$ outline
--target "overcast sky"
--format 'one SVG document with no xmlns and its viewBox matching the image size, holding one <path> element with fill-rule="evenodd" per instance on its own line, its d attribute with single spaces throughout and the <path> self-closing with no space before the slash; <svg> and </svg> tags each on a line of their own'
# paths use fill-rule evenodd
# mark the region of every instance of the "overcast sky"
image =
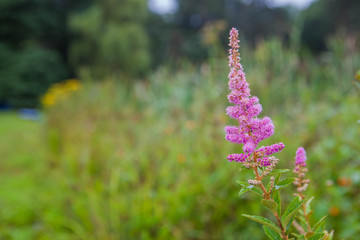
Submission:
<svg viewBox="0 0 360 240">
<path fill-rule="evenodd" d="M 307 7 L 310 3 L 314 1 L 315 0 L 272 0 L 275 4 L 280 6 L 283 5 L 290 5 L 288 4 L 294 5 L 300 8 L 302 8 Z M 163 1 L 161 0 L 156 0 L 159 1 Z M 168 1 L 168 0 L 164 0 L 167 1 Z M 170 0 L 171 1 L 173 0 Z"/>
<path fill-rule="evenodd" d="M 149 0 L 149 4 L 150 10 L 162 14 L 175 12 L 177 5 L 175 0 Z M 279 6 L 286 5 L 290 4 L 298 7 L 301 8 L 307 7 L 313 0 L 272 0 L 275 5 Z"/>
</svg>

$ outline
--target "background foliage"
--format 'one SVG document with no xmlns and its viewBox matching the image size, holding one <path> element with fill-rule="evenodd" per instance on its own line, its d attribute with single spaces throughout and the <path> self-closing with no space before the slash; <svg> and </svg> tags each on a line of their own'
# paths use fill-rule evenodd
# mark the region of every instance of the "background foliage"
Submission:
<svg viewBox="0 0 360 240">
<path fill-rule="evenodd" d="M 270 1 L 211 1 L 191 8 L 191 1 L 181 1 L 174 13 L 162 15 L 147 11 L 147 1 L 88 1 L 2 0 L 0 5 L 0 104 L 15 107 L 39 107 L 41 114 L 36 122 L 22 119 L 14 112 L 0 112 L 0 169 L 1 173 L 0 210 L 0 239 L 258 239 L 265 239 L 260 225 L 248 221 L 240 214 L 266 215 L 255 196 L 246 195 L 239 198 L 237 180 L 247 179 L 235 164 L 226 162 L 226 154 L 239 152 L 239 147 L 224 140 L 223 127 L 231 122 L 225 115 L 228 67 L 226 61 L 228 29 L 232 26 L 238 27 L 242 37 L 240 53 L 247 77 L 254 95 L 259 96 L 264 112 L 274 120 L 276 134 L 264 144 L 282 141 L 287 146 L 279 156 L 281 168 L 292 168 L 296 148 L 303 145 L 308 153 L 309 176 L 311 183 L 308 195 L 313 195 L 314 221 L 328 214 L 326 229 L 335 229 L 335 239 L 351 239 L 360 234 L 359 196 L 360 166 L 359 89 L 354 86 L 354 75 L 360 69 L 359 39 L 356 21 L 359 10 L 356 0 L 315 1 L 308 9 L 273 8 Z M 37 100 L 49 97 L 58 96 L 41 108 Z M 283 201 L 288 202 L 293 194 L 289 192 Z M 62 80 L 75 77 L 80 80 Z"/>
<path fill-rule="evenodd" d="M 235 26 L 240 30 L 242 38 L 253 46 L 265 39 L 277 36 L 285 45 L 297 40 L 301 57 L 309 51 L 318 54 L 328 50 L 326 40 L 330 36 L 340 32 L 355 44 L 358 32 L 360 6 L 357 0 L 332 1 L 318 0 L 302 11 L 288 7 L 274 7 L 272 1 L 260 0 L 241 1 L 227 0 L 201 1 L 194 5 L 190 0 L 178 1 L 176 11 L 163 15 L 148 11 L 146 0 L 128 0 L 124 1 L 104 0 L 78 1 L 56 0 L 3 0 L 0 4 L 0 45 L 2 49 L 0 59 L 1 88 L 0 101 L 15 107 L 37 107 L 40 97 L 51 84 L 69 78 L 76 78 L 84 75 L 103 80 L 108 75 L 125 76 L 118 79 L 144 78 L 148 72 L 162 64 L 186 59 L 196 64 L 204 62 L 209 58 L 224 52 L 223 46 L 227 44 L 227 29 L 231 26 Z M 47 75 L 49 71 L 55 73 L 42 80 L 34 74 L 18 74 L 31 68 L 33 58 L 28 56 L 37 51 L 40 58 L 50 58 L 49 66 L 37 63 L 38 74 Z M 222 27 L 216 29 L 216 41 L 209 41 L 208 29 L 212 26 L 219 26 L 220 21 Z M 28 88 L 30 93 L 26 93 L 18 85 L 25 85 L 29 83 L 37 83 Z M 13 65 L 19 61 L 23 63 Z"/>
<path fill-rule="evenodd" d="M 71 46 L 70 53 L 70 61 L 75 69 L 79 69 L 82 67 L 92 68 L 91 71 L 100 74 L 112 74 L 120 72 L 127 74 L 134 75 L 142 73 L 148 69 L 150 61 L 150 57 L 148 51 L 148 38 L 142 25 L 146 17 L 147 12 L 146 1 L 140 0 L 115 1 L 111 0 L 97 1 L 95 4 L 85 11 L 72 16 L 70 20 L 70 26 L 74 33 L 78 35 Z"/>
<path fill-rule="evenodd" d="M 238 147 L 225 141 L 223 129 L 228 120 L 224 115 L 227 90 L 226 80 L 227 68 L 225 61 L 213 59 L 211 63 L 198 68 L 184 62 L 177 72 L 166 66 L 151 74 L 148 81 L 131 84 L 113 79 L 102 82 L 85 84 L 79 91 L 46 110 L 46 119 L 44 123 L 27 123 L 16 119 L 11 115 L 1 115 L 4 134 L 0 142 L 3 162 L 1 168 L 17 175 L 5 175 L 6 183 L 1 194 L 2 203 L 0 236 L 6 239 L 216 239 L 264 239 L 260 226 L 241 217 L 241 213 L 258 214 L 266 210 L 261 208 L 255 196 L 247 195 L 239 199 L 236 181 L 247 177 L 238 172 L 236 164 L 228 163 L 225 158 L 226 154 L 238 151 Z M 358 101 L 359 93 L 352 86 L 352 74 L 360 62 L 360 55 L 346 50 L 341 38 L 333 38 L 330 42 L 340 49 L 332 49 L 330 57 L 321 64 L 314 64 L 315 59 L 309 58 L 302 62 L 294 49 L 285 49 L 278 40 L 263 42 L 252 52 L 243 47 L 242 58 L 252 90 L 259 98 L 264 107 L 264 114 L 273 118 L 277 133 L 268 142 L 284 141 L 286 148 L 279 156 L 281 167 L 292 168 L 296 148 L 302 144 L 308 151 L 309 176 L 312 182 L 309 195 L 314 194 L 314 221 L 325 215 L 329 215 L 327 228 L 336 230 L 336 239 L 348 239 L 360 233 L 357 223 L 359 219 L 357 202 L 359 182 L 359 123 Z M 25 133 L 21 139 L 24 149 L 16 154 L 10 151 L 9 145 L 18 140 L 17 135 Z M 291 199 L 293 193 L 289 192 L 285 202 Z M 29 154 L 32 148 L 38 149 L 34 154 Z M 23 126 L 15 131 L 12 126 Z"/>
</svg>

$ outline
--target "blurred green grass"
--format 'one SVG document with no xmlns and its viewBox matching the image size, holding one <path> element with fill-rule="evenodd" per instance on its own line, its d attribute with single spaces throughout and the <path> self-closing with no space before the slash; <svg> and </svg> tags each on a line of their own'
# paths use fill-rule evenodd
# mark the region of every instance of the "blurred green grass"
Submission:
<svg viewBox="0 0 360 240">
<path fill-rule="evenodd" d="M 242 213 L 259 214 L 263 211 L 255 196 L 249 195 L 238 198 L 237 193 L 239 189 L 236 180 L 246 180 L 248 172 L 239 173 L 236 164 L 226 162 L 227 154 L 239 152 L 241 148 L 225 141 L 223 129 L 226 124 L 234 124 L 225 115 L 228 69 L 223 59 L 214 59 L 198 68 L 184 61 L 175 69 L 166 66 L 148 75 L 147 81 L 140 81 L 127 85 L 120 79 L 110 79 L 100 82 L 90 81 L 84 83 L 82 90 L 45 111 L 45 120 L 41 122 L 30 122 L 22 120 L 13 114 L 0 114 L 1 139 L 0 144 L 2 178 L 0 239 L 238 239 L 264 239 L 260 226 L 241 217 Z M 277 133 L 264 144 L 283 141 L 287 147 L 279 155 L 281 168 L 292 168 L 297 146 L 304 146 L 308 153 L 309 178 L 313 181 L 307 195 L 315 195 L 315 220 L 329 213 L 327 229 L 335 229 L 337 239 L 350 239 L 360 233 L 358 224 L 360 220 L 358 203 L 360 179 L 359 172 L 360 135 L 359 94 L 352 86 L 353 76 L 360 64 L 360 56 L 353 51 L 345 51 L 340 39 L 332 39 L 332 50 L 323 60 L 311 57 L 300 59 L 295 49 L 286 49 L 276 40 L 261 43 L 254 51 L 244 49 L 242 53 L 243 63 L 253 95 L 258 96 L 264 108 L 264 113 L 273 119 Z M 286 203 L 292 196 L 291 191 L 283 199 Z"/>
<path fill-rule="evenodd" d="M 1 181 L 0 188 L 0 204 L 1 208 L 0 213 L 0 230 L 2 239 L 32 239 L 36 230 L 36 219 L 38 214 L 36 210 L 38 204 L 36 200 L 37 194 L 41 188 L 41 184 L 43 180 L 40 173 L 43 172 L 44 156 L 45 149 L 40 137 L 40 124 L 36 122 L 21 119 L 16 113 L 0 113 L 0 160 Z"/>
</svg>

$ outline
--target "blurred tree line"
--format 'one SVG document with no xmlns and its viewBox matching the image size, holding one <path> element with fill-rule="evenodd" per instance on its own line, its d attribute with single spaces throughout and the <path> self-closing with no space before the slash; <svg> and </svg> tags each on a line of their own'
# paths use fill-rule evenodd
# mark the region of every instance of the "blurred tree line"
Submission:
<svg viewBox="0 0 360 240">
<path fill-rule="evenodd" d="M 72 74 L 72 69 L 68 64 L 68 50 L 71 43 L 71 33 L 68 26 L 68 19 L 72 13 L 84 11 L 91 3 L 89 0 L 79 0 L 75 1 L 65 0 L 0 0 L 0 103 L 5 103 L 15 107 L 32 107 L 37 106 L 39 97 L 51 84 L 66 78 Z"/>
<path fill-rule="evenodd" d="M 148 11 L 148 0 L 0 0 L 0 102 L 16 107 L 36 107 L 39 97 L 53 83 L 83 74 L 88 74 L 100 79 L 111 74 L 121 75 L 128 79 L 145 75 L 147 71 L 167 62 L 185 58 L 195 63 L 203 62 L 210 57 L 219 56 L 225 53 L 225 46 L 227 42 L 227 30 L 232 26 L 236 26 L 249 44 L 254 45 L 257 41 L 276 36 L 286 43 L 289 41 L 294 22 L 301 21 L 302 26 L 300 38 L 302 46 L 316 53 L 326 50 L 326 37 L 338 31 L 355 36 L 359 34 L 360 18 L 360 0 L 318 0 L 300 12 L 290 8 L 272 7 L 272 0 L 199 0 L 195 3 L 191 0 L 178 0 L 176 12 L 162 15 Z"/>
<path fill-rule="evenodd" d="M 313 52 L 317 53 L 326 50 L 326 38 L 340 30 L 341 34 L 359 37 L 360 29 L 360 0 L 317 0 L 301 13 L 304 20 L 304 24 L 301 36 L 301 40 L 304 46 L 308 47 Z"/>
</svg>

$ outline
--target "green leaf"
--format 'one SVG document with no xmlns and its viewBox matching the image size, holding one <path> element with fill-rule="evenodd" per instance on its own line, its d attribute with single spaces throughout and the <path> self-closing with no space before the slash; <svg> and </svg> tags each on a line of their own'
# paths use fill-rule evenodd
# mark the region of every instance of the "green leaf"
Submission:
<svg viewBox="0 0 360 240">
<path fill-rule="evenodd" d="M 294 237 L 299 238 L 301 236 L 299 234 L 295 233 L 291 233 L 291 235 L 296 236 Z"/>
<path fill-rule="evenodd" d="M 238 196 L 239 195 L 240 196 L 245 193 L 249 191 L 250 189 L 246 187 L 243 187 L 239 192 Z"/>
<path fill-rule="evenodd" d="M 305 230 L 307 227 L 307 223 L 306 218 L 302 215 L 298 214 L 296 217 L 299 222 L 297 223 L 301 224 L 301 225 Z M 305 225 L 305 229 L 304 227 Z M 300 210 L 299 211 L 300 213 Z"/>
<path fill-rule="evenodd" d="M 273 193 L 273 197 L 274 201 L 278 204 L 277 211 L 278 215 L 281 216 L 281 200 L 279 191 L 277 191 Z"/>
<path fill-rule="evenodd" d="M 279 227 L 276 226 L 273 222 L 266 218 L 259 216 L 250 215 L 242 214 L 242 216 L 249 218 L 251 220 L 255 221 L 264 225 L 268 227 L 269 227 L 274 230 L 278 233 L 281 234 L 281 232 L 279 228 Z"/>
<path fill-rule="evenodd" d="M 314 226 L 313 231 L 316 231 L 321 225 L 325 220 L 327 217 L 328 216 L 325 216 L 319 220 Z"/>
<path fill-rule="evenodd" d="M 305 219 L 305 222 L 300 221 L 298 222 L 302 228 L 302 229 L 307 230 L 307 223 Z"/>
<path fill-rule="evenodd" d="M 306 209 L 306 213 L 309 213 L 311 210 L 311 205 L 310 205 L 312 200 L 314 199 L 314 196 L 310 198 L 310 200 L 309 198 L 305 204 Z"/>
<path fill-rule="evenodd" d="M 264 231 L 266 235 L 271 239 L 269 240 L 282 240 L 282 238 L 280 234 L 273 230 L 273 229 L 266 226 L 263 226 Z"/>
<path fill-rule="evenodd" d="M 278 184 L 278 182 L 279 182 L 281 177 L 281 173 L 280 173 L 276 175 L 275 174 L 275 178 L 274 185 Z"/>
<path fill-rule="evenodd" d="M 315 233 L 314 235 L 307 239 L 308 240 L 320 240 L 324 237 L 325 233 Z"/>
<path fill-rule="evenodd" d="M 289 178 L 282 180 L 277 183 L 274 187 L 274 188 L 273 192 L 283 188 L 287 186 L 293 182 L 294 180 L 295 182 L 295 178 Z"/>
<path fill-rule="evenodd" d="M 291 235 L 296 237 L 297 240 L 306 240 L 304 236 L 296 233 L 291 233 Z"/>
<path fill-rule="evenodd" d="M 281 199 L 279 191 L 276 191 L 273 195 L 274 201 L 278 204 L 278 208 L 277 211 L 280 218 L 281 216 Z"/>
<path fill-rule="evenodd" d="M 307 239 L 314 235 L 314 233 L 313 232 L 309 232 L 305 234 L 306 239 Z"/>
<path fill-rule="evenodd" d="M 261 202 L 261 204 L 267 207 L 271 212 L 275 214 L 276 212 L 277 214 L 278 204 L 272 200 L 262 199 Z"/>
<path fill-rule="evenodd" d="M 262 192 L 256 187 L 253 185 L 248 184 L 247 186 L 243 186 L 243 187 L 239 192 L 239 196 L 247 192 L 248 191 L 249 191 L 253 192 L 261 197 L 263 196 Z M 241 184 L 245 183 L 245 182 L 238 181 L 239 185 L 240 183 L 241 182 Z"/>
<path fill-rule="evenodd" d="M 294 216 L 291 218 L 290 219 L 287 224 L 287 225 L 284 224 L 285 227 L 286 225 L 285 232 L 286 230 L 287 234 L 291 226 L 293 221 L 294 221 L 295 217 Z"/>
<path fill-rule="evenodd" d="M 238 180 L 240 181 L 237 181 L 237 183 L 244 187 L 246 187 L 250 185 L 248 182 L 242 181 Z"/>
<path fill-rule="evenodd" d="M 295 197 L 290 203 L 286 210 L 285 211 L 282 218 L 282 222 L 286 227 L 290 222 L 290 225 L 295 216 L 297 212 L 301 206 L 303 204 L 304 200 L 300 200 L 299 197 Z"/>
<path fill-rule="evenodd" d="M 249 190 L 256 194 L 260 196 L 261 197 L 263 197 L 263 194 L 259 188 L 255 187 L 253 188 L 252 188 Z"/>
<path fill-rule="evenodd" d="M 267 175 L 268 176 L 273 176 L 284 173 L 290 171 L 289 169 L 276 169 L 278 170 L 274 170 Z"/>
</svg>

